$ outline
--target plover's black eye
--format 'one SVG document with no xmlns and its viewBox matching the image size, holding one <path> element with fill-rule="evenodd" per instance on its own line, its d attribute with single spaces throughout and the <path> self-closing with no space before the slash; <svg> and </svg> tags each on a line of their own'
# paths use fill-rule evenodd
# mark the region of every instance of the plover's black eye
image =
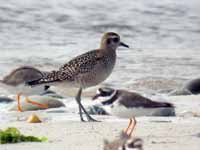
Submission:
<svg viewBox="0 0 200 150">
<path fill-rule="evenodd" d="M 120 42 L 119 41 L 119 38 L 113 38 L 113 42 L 116 43 Z"/>
<path fill-rule="evenodd" d="M 107 39 L 107 44 L 110 44 L 111 43 L 111 39 Z"/>
</svg>

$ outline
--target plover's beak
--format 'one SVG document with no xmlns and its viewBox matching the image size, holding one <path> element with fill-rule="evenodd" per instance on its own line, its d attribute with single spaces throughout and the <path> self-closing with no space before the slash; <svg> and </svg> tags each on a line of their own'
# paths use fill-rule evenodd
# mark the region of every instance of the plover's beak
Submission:
<svg viewBox="0 0 200 150">
<path fill-rule="evenodd" d="M 126 44 L 122 42 L 120 42 L 119 46 L 122 46 L 128 48 L 130 47 Z"/>
<path fill-rule="evenodd" d="M 100 95 L 101 94 L 97 94 L 91 98 L 93 99 L 91 100 L 96 100 Z"/>
</svg>

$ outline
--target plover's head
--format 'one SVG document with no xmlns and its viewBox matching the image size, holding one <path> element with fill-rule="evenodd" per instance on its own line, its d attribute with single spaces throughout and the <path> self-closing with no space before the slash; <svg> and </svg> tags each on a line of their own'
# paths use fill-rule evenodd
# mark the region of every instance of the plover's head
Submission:
<svg viewBox="0 0 200 150">
<path fill-rule="evenodd" d="M 126 134 L 122 133 L 120 137 L 120 138 L 110 142 L 111 141 L 105 140 L 104 141 L 104 150 L 143 150 L 143 140 L 139 138 L 133 137 L 131 137 Z"/>
<path fill-rule="evenodd" d="M 118 46 L 121 46 L 129 48 L 130 47 L 126 44 L 120 41 L 120 36 L 117 34 L 113 32 L 108 32 L 104 34 L 101 41 L 101 48 L 103 49 L 116 50 Z"/>
<path fill-rule="evenodd" d="M 125 143 L 126 144 L 124 144 L 117 149 L 119 150 L 143 150 L 143 143 L 142 139 L 138 138 L 132 138 L 128 139 Z"/>
<path fill-rule="evenodd" d="M 110 88 L 105 87 L 97 89 L 96 95 L 92 98 L 92 100 L 96 100 L 101 103 L 104 104 L 108 104 L 109 101 L 116 95 L 117 91 L 117 90 Z"/>
</svg>

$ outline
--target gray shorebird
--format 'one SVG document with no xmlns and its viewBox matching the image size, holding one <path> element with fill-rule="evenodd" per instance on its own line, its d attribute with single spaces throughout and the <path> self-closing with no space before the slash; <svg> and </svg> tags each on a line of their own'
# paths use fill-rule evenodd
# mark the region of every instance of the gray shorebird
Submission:
<svg viewBox="0 0 200 150">
<path fill-rule="evenodd" d="M 171 95 L 190 95 L 195 94 L 193 95 L 200 94 L 200 78 L 198 78 L 190 80 L 183 84 L 181 88 L 176 89 L 169 93 Z"/>
<path fill-rule="evenodd" d="M 20 96 L 23 94 L 27 96 L 31 95 L 40 94 L 41 94 L 49 88 L 49 86 L 44 85 L 40 86 L 37 88 L 27 88 L 24 83 L 28 81 L 40 78 L 46 73 L 44 72 L 42 72 L 37 69 L 33 67 L 28 66 L 25 66 L 14 69 L 13 71 L 12 71 L 1 80 L 0 79 L 1 86 L 8 90 L 13 94 L 16 94 L 17 96 L 18 111 L 22 112 L 22 109 L 20 105 Z M 47 106 L 33 101 L 27 98 L 26 97 L 27 102 L 28 102 L 38 106 L 39 107 L 43 108 L 47 108 Z"/>
<path fill-rule="evenodd" d="M 132 137 L 128 135 L 123 132 L 122 132 L 119 138 L 111 142 L 110 142 L 106 140 L 104 142 L 104 149 L 102 150 L 143 150 L 143 140 L 139 138 L 133 137 Z"/>
<path fill-rule="evenodd" d="M 104 34 L 101 40 L 100 48 L 95 50 L 92 50 L 76 57 L 62 66 L 59 70 L 55 71 L 53 71 L 39 79 L 27 82 L 27 84 L 31 86 L 45 84 L 51 84 L 59 86 L 59 84 L 66 85 L 79 88 L 79 89 L 75 98 L 78 104 L 79 108 L 79 112 L 81 121 L 85 121 L 82 115 L 82 111 L 84 112 L 89 122 L 90 121 L 97 121 L 91 117 L 85 109 L 81 102 L 81 97 L 82 89 L 84 89 L 90 87 L 95 86 L 104 81 L 111 73 L 114 67 L 116 60 L 116 49 L 120 46 L 128 47 L 128 45 L 124 44 L 120 39 L 119 35 L 113 32 L 109 32 Z"/>
<path fill-rule="evenodd" d="M 117 116 L 123 118 L 131 118 L 128 126 L 126 130 L 125 128 L 125 133 L 129 135 L 130 134 L 132 133 L 136 123 L 135 116 L 175 116 L 175 111 L 174 106 L 170 103 L 153 101 L 139 94 L 134 92 L 130 92 L 125 90 L 121 90 L 104 87 L 105 88 L 100 88 L 98 89 L 96 94 L 92 99 L 100 102 L 103 106 L 104 109 L 105 107 L 106 112 L 112 115 Z M 126 133 L 130 131 L 130 133 Z"/>
</svg>

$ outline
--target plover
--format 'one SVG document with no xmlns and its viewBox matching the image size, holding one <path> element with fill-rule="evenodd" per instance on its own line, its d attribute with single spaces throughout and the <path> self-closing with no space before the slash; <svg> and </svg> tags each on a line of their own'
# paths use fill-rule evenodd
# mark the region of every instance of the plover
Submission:
<svg viewBox="0 0 200 150">
<path fill-rule="evenodd" d="M 104 34 L 101 40 L 100 48 L 95 50 L 92 50 L 76 57 L 62 66 L 59 70 L 55 71 L 53 71 L 50 73 L 37 80 L 35 80 L 27 82 L 27 84 L 31 86 L 45 84 L 51 84 L 59 86 L 59 84 L 62 84 L 66 86 L 76 87 L 79 89 L 75 98 L 79 106 L 79 112 L 81 121 L 85 121 L 82 115 L 82 110 L 86 115 L 88 121 L 97 121 L 91 117 L 85 109 L 81 102 L 81 97 L 82 89 L 83 89 L 97 85 L 107 79 L 108 77 L 111 73 L 114 67 L 116 60 L 116 49 L 120 46 L 128 47 L 128 45 L 124 44 L 120 39 L 119 35 L 113 32 L 109 32 Z"/>
<path fill-rule="evenodd" d="M 122 132 L 119 139 L 113 140 L 115 141 L 110 142 L 106 140 L 104 142 L 104 150 L 143 150 L 143 140 L 140 138 L 138 138 L 132 137 L 128 135 L 123 132 Z"/>
<path fill-rule="evenodd" d="M 135 117 L 136 116 L 174 116 L 175 114 L 174 107 L 171 103 L 163 102 L 159 102 L 153 101 L 139 94 L 134 92 L 130 92 L 125 90 L 121 90 L 109 88 L 103 87 L 105 88 L 100 88 L 98 89 L 96 94 L 92 99 L 97 101 L 101 103 L 106 111 L 108 113 L 112 115 L 124 118 L 131 118 L 129 122 L 128 128 L 124 131 L 126 132 L 129 130 L 133 131 L 134 126 L 132 125 L 135 121 L 136 124 Z"/>
<path fill-rule="evenodd" d="M 193 79 L 188 81 L 184 84 L 183 85 L 182 87 L 173 91 L 168 94 L 172 95 L 190 95 L 195 94 L 193 95 L 200 94 L 200 78 L 195 78 L 197 79 Z"/>
<path fill-rule="evenodd" d="M 121 117 L 129 117 L 132 113 L 136 116 L 173 116 L 175 115 L 174 108 L 173 104 L 167 102 L 163 102 L 153 101 L 139 94 L 134 92 L 130 92 L 125 90 L 115 89 L 104 87 L 105 88 L 100 88 L 98 89 L 96 95 L 91 99 L 96 100 L 98 100 L 101 104 L 105 106 L 106 109 L 109 113 L 114 114 Z"/>
<path fill-rule="evenodd" d="M 6 89 L 7 89 L 13 94 L 17 94 L 18 110 L 18 111 L 22 111 L 22 109 L 20 106 L 20 96 L 23 94 L 27 95 L 26 96 L 38 94 L 42 94 L 43 92 L 49 88 L 49 86 L 45 85 L 40 86 L 37 88 L 29 88 L 25 87 L 25 82 L 29 81 L 30 80 L 41 78 L 45 73 L 46 72 L 42 72 L 35 68 L 28 66 L 24 66 L 16 69 L 15 69 L 3 78 L 0 82 L 2 83 L 1 86 L 2 86 Z M 27 98 L 26 97 L 27 102 L 36 105 L 38 105 L 38 107 L 47 108 L 47 106 L 33 101 Z"/>
</svg>

